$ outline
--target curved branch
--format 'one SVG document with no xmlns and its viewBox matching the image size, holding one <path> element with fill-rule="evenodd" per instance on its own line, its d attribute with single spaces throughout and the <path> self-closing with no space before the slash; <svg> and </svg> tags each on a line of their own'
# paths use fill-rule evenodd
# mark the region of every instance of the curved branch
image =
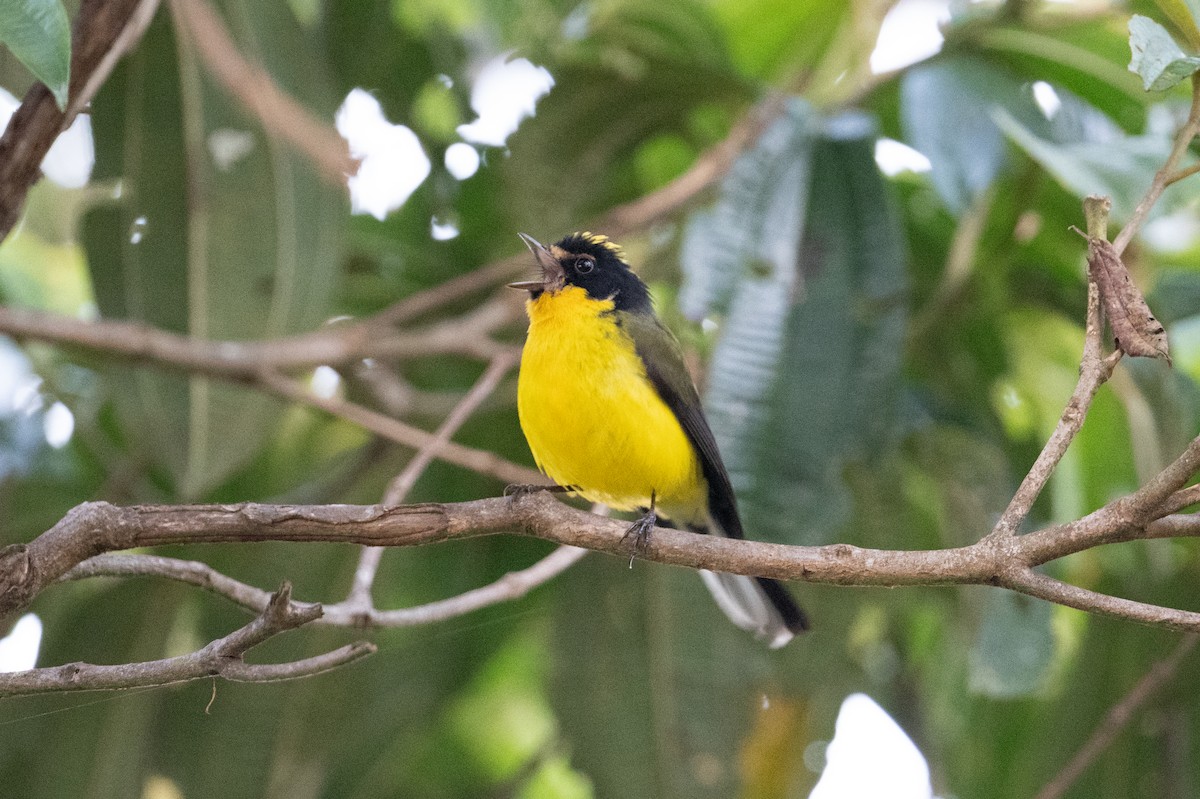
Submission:
<svg viewBox="0 0 1200 799">
<path fill-rule="evenodd" d="M 153 661 L 116 665 L 96 665 L 81 663 L 4 674 L 0 674 L 0 697 L 53 692 L 120 689 L 164 685 L 217 676 L 236 681 L 257 682 L 277 681 L 314 675 L 357 660 L 377 650 L 370 642 L 360 641 L 311 658 L 280 664 L 247 664 L 242 657 L 245 653 L 273 636 L 299 627 L 320 617 L 322 611 L 319 605 L 297 605 L 290 600 L 290 586 L 285 584 L 271 596 L 261 614 L 245 626 L 189 654 Z"/>
<path fill-rule="evenodd" d="M 286 370 L 352 363 L 366 358 L 395 359 L 457 353 L 490 361 L 511 349 L 486 337 L 492 330 L 515 321 L 519 313 L 514 303 L 489 303 L 458 319 L 448 320 L 423 330 L 400 333 L 367 321 L 323 328 L 313 332 L 261 341 L 214 341 L 194 338 L 135 322 L 102 320 L 84 321 L 57 314 L 0 306 L 0 332 L 21 341 L 35 340 L 91 351 L 101 355 L 149 363 L 194 374 L 250 382 L 263 369 Z"/>
<path fill-rule="evenodd" d="M 408 627 L 448 620 L 489 606 L 519 599 L 563 572 L 587 554 L 588 550 L 564 545 L 527 568 L 507 573 L 492 583 L 443 600 L 401 609 L 382 610 L 344 602 L 323 606 L 323 615 L 311 621 L 314 626 L 351 627 Z M 62 576 L 62 582 L 98 577 L 119 577 L 146 576 L 166 578 L 198 587 L 228 599 L 249 610 L 262 613 L 272 596 L 269 592 L 234 579 L 201 562 L 144 554 L 102 554 L 84 561 Z"/>
</svg>

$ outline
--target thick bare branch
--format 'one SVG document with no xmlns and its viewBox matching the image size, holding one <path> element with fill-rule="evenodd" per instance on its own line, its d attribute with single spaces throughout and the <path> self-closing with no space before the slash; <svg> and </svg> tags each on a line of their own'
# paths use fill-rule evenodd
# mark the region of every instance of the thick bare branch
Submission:
<svg viewBox="0 0 1200 799">
<path fill-rule="evenodd" d="M 104 552 L 167 544 L 269 541 L 332 541 L 382 546 L 410 546 L 510 531 L 628 558 L 625 524 L 565 506 L 543 493 L 519 499 L 495 498 L 462 503 L 397 506 L 295 506 L 258 504 L 118 507 L 104 503 L 88 503 L 75 508 L 59 524 L 32 542 L 0 551 L 0 615 L 22 610 L 41 590 L 84 560 Z M 1166 608 L 1153 608 L 1065 586 L 1030 570 L 1050 553 L 1079 551 L 1088 540 L 1095 545 L 1151 535 L 1132 532 L 1124 512 L 1112 510 L 1120 501 L 1082 520 L 1018 537 L 987 537 L 973 545 L 954 549 L 923 551 L 870 550 L 843 544 L 806 547 L 727 539 L 657 528 L 644 553 L 644 559 L 686 567 L 849 586 L 883 586 L 977 584 L 1006 586 L 1070 606 L 1173 629 L 1200 631 L 1200 614 Z M 1192 536 L 1200 525 L 1177 529 Z"/>
<path fill-rule="evenodd" d="M 271 595 L 260 615 L 245 626 L 189 654 L 153 661 L 116 665 L 98 665 L 75 663 L 0 675 L 0 697 L 40 693 L 119 689 L 164 685 L 217 676 L 232 680 L 251 682 L 276 681 L 314 675 L 359 659 L 375 651 L 375 645 L 361 641 L 312 658 L 281 664 L 248 664 L 242 659 L 245 653 L 273 636 L 299 627 L 320 617 L 322 611 L 319 605 L 298 605 L 290 600 L 290 586 L 285 584 L 279 591 Z"/>
</svg>

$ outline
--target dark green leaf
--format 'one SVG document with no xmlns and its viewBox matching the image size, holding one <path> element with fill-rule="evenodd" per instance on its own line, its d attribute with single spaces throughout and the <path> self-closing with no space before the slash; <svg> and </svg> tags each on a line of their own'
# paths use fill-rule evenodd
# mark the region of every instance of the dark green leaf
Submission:
<svg viewBox="0 0 1200 799">
<path fill-rule="evenodd" d="M 99 309 L 106 317 L 133 319 L 202 338 L 235 340 L 275 336 L 314 327 L 328 311 L 345 205 L 338 191 L 321 183 L 305 159 L 269 137 L 205 76 L 190 49 L 177 53 L 166 17 L 160 15 L 140 46 L 106 86 L 96 103 L 99 176 L 123 180 L 120 205 L 95 211 L 88 217 L 86 241 Z M 165 470 L 179 496 L 197 498 L 252 458 L 268 434 L 280 407 L 257 393 L 223 383 L 138 370 L 113 369 L 115 396 L 131 441 L 151 463 Z M 231 18 L 245 26 L 247 42 L 290 39 L 297 51 L 306 37 L 283 6 L 230 3 Z M 279 58 L 269 65 L 285 88 L 328 108 L 323 79 L 308 60 Z"/>
<path fill-rule="evenodd" d="M 903 299 L 906 283 L 902 243 L 894 214 L 873 161 L 874 129 L 862 116 L 844 116 L 819 127 L 808 107 L 796 104 L 731 171 L 716 207 L 690 226 L 684 253 L 687 279 L 681 302 L 690 316 L 702 315 L 717 306 L 728 308 L 709 374 L 706 408 L 752 534 L 795 543 L 829 540 L 848 517 L 850 497 L 840 472 L 848 460 L 879 452 L 886 445 L 898 395 L 899 359 L 905 319 Z"/>
<path fill-rule="evenodd" d="M 1036 130 L 1048 132 L 1048 122 L 1034 102 L 1031 91 L 1008 72 L 978 58 L 964 55 L 939 59 L 908 70 L 901 79 L 901 116 L 907 142 L 928 157 L 932 166 L 931 179 L 946 206 L 957 215 L 966 210 L 978 195 L 989 187 L 1008 162 L 1004 136 L 993 120 L 997 109 L 1002 109 Z"/>
<path fill-rule="evenodd" d="M 1123 31 L 1103 20 L 1084 19 L 1066 24 L 1050 26 L 1001 25 L 981 30 L 976 38 L 968 42 L 973 51 L 981 50 L 999 61 L 1014 74 L 1029 82 L 1044 81 L 1061 93 L 1065 89 L 1103 112 L 1127 132 L 1139 132 L 1144 124 L 1147 105 L 1152 98 L 1143 91 L 1137 78 L 1127 70 L 1128 38 Z"/>
<path fill-rule="evenodd" d="M 1055 652 L 1051 604 L 1009 592 L 992 591 L 987 593 L 983 621 L 971 652 L 970 669 L 970 686 L 973 691 L 992 697 L 1009 699 L 1034 694 L 1042 688 L 1047 678 Z"/>
<path fill-rule="evenodd" d="M 1156 22 L 1144 16 L 1133 15 L 1129 22 L 1131 58 L 1129 69 L 1141 76 L 1145 90 L 1151 91 L 1163 91 L 1175 85 L 1200 69 L 1200 57 L 1187 55 L 1175 42 L 1168 31 Z"/>
<path fill-rule="evenodd" d="M 60 108 L 65 108 L 70 74 L 70 28 L 67 14 L 61 0 L 6 0 L 0 6 L 0 43 L 5 44 L 28 69 L 51 90 Z"/>
<path fill-rule="evenodd" d="M 1167 135 L 1155 133 L 1138 136 L 1125 136 L 1109 141 L 1080 141 L 1068 143 L 1057 143 L 1041 137 L 1020 121 L 1003 110 L 996 110 L 994 120 L 1007 136 L 1037 162 L 1067 190 L 1079 197 L 1096 194 L 1109 196 L 1113 200 L 1112 217 L 1118 220 L 1127 219 L 1153 180 L 1154 175 L 1171 151 L 1171 140 Z M 1189 203 L 1192 195 L 1185 184 L 1176 184 L 1168 187 L 1152 211 L 1152 217 L 1167 214 Z M 1193 157 L 1185 156 L 1181 165 L 1186 166 L 1195 161 Z"/>
</svg>

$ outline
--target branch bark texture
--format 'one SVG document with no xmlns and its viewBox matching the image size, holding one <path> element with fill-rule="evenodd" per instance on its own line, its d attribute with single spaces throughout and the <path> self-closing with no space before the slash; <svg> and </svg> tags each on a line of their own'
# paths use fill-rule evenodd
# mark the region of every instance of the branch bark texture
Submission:
<svg viewBox="0 0 1200 799">
<path fill-rule="evenodd" d="M 569 507 L 541 492 L 521 499 L 495 498 L 462 503 L 373 506 L 336 505 L 306 506 L 261 504 L 121 507 L 101 502 L 81 504 L 53 528 L 28 544 L 12 546 L 0 552 L 0 615 L 22 611 L 39 592 L 88 559 L 106 552 L 170 544 L 245 543 L 260 541 L 319 541 L 402 547 L 501 533 L 518 533 L 627 558 L 626 524 Z M 967 584 L 1002 586 L 1080 609 L 1183 631 L 1200 632 L 1200 613 L 1154 606 L 1099 594 L 1060 582 L 1033 570 L 1041 564 L 1098 545 L 1144 538 L 1200 535 L 1200 516 L 1174 515 L 1158 520 L 1143 505 L 1149 495 L 1122 499 L 1078 521 L 1015 537 L 988 537 L 972 545 L 953 549 L 918 551 L 872 550 L 844 544 L 808 547 L 726 539 L 661 528 L 656 529 L 642 556 L 646 560 L 686 567 L 846 586 L 960 585 Z"/>
</svg>

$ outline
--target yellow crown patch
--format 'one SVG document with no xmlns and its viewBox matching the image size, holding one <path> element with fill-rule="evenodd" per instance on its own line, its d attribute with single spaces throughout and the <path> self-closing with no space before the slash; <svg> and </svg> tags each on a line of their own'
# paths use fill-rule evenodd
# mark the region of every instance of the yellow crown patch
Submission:
<svg viewBox="0 0 1200 799">
<path fill-rule="evenodd" d="M 574 235 L 589 243 L 603 247 L 624 263 L 628 264 L 623 248 L 605 235 L 588 231 L 583 231 Z"/>
</svg>

